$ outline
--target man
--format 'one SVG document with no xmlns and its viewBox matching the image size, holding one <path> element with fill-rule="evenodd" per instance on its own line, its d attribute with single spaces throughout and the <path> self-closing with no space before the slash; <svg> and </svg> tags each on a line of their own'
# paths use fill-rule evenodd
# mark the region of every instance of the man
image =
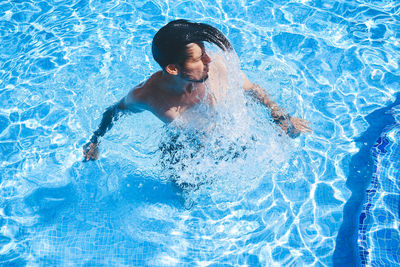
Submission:
<svg viewBox="0 0 400 267">
<path fill-rule="evenodd" d="M 165 123 L 169 123 L 189 109 L 205 99 L 211 105 L 215 100 L 207 98 L 207 81 L 210 76 L 223 71 L 220 66 L 209 70 L 211 59 L 204 48 L 204 42 L 213 43 L 223 50 L 228 51 L 232 50 L 232 46 L 225 36 L 217 29 L 209 25 L 201 23 L 193 23 L 186 20 L 175 20 L 162 27 L 153 38 L 152 49 L 153 56 L 157 63 L 161 66 L 162 70 L 153 74 L 148 80 L 136 86 L 125 97 L 105 111 L 99 127 L 94 133 L 89 143 L 84 146 L 84 153 L 85 161 L 98 159 L 99 140 L 118 118 L 121 113 L 129 111 L 134 113 L 149 110 Z M 309 132 L 312 130 L 307 126 L 308 122 L 302 119 L 291 117 L 282 110 L 277 104 L 270 100 L 261 88 L 248 80 L 242 72 L 243 78 L 243 89 L 269 108 L 273 119 L 288 135 L 293 137 L 298 136 L 300 132 Z M 213 89 L 212 84 L 209 88 Z"/>
</svg>

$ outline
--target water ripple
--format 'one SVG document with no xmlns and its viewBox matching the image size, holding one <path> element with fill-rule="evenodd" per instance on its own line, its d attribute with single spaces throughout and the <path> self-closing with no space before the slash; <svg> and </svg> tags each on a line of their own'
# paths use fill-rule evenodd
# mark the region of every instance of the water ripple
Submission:
<svg viewBox="0 0 400 267">
<path fill-rule="evenodd" d="M 138 265 L 192 264 L 271 265 L 331 265 L 333 250 L 343 217 L 343 207 L 351 195 L 345 183 L 351 155 L 360 150 L 353 140 L 368 128 L 367 115 L 394 100 L 395 93 L 399 91 L 400 3 L 391 0 L 319 1 L 165 1 L 16 1 L 0 3 L 0 153 L 3 159 L 0 165 L 1 263 L 18 265 L 58 265 L 85 264 Z M 244 72 L 254 81 L 267 88 L 275 100 L 293 114 L 311 120 L 314 133 L 299 139 L 297 152 L 280 171 L 273 170 L 256 184 L 241 188 L 242 184 L 221 183 L 217 193 L 208 192 L 191 211 L 185 210 L 178 192 L 158 176 L 153 157 L 157 150 L 158 130 L 163 126 L 149 114 L 138 115 L 115 127 L 103 142 L 102 159 L 94 164 L 81 165 L 81 147 L 95 128 L 104 108 L 122 97 L 132 87 L 158 69 L 151 56 L 151 38 L 162 25 L 175 18 L 189 18 L 214 25 L 228 35 L 241 59 Z M 270 164 L 252 167 L 261 173 Z M 231 192 L 229 197 L 218 192 Z M 236 172 L 251 172 L 245 169 Z"/>
</svg>

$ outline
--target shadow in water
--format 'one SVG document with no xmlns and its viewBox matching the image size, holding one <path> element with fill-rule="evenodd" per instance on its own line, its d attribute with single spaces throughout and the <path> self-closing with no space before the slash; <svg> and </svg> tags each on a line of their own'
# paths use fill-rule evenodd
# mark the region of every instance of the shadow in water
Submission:
<svg viewBox="0 0 400 267">
<path fill-rule="evenodd" d="M 182 190 L 176 187 L 172 182 L 139 173 L 124 174 L 123 176 L 119 172 L 120 168 L 124 168 L 117 163 L 105 161 L 87 163 L 77 162 L 71 167 L 70 174 L 74 180 L 80 202 L 85 201 L 89 203 L 102 202 L 111 202 L 116 206 L 124 205 L 124 201 L 140 205 L 144 203 L 149 204 L 165 204 L 179 207 L 183 202 L 181 194 Z"/>
<path fill-rule="evenodd" d="M 55 187 L 40 187 L 34 191 L 24 199 L 24 203 L 31 209 L 34 214 L 38 215 L 40 225 L 47 226 L 57 223 L 60 217 L 65 216 L 66 213 L 72 216 L 83 213 L 85 213 L 89 210 L 104 210 L 102 211 L 123 210 L 123 205 L 132 204 L 139 206 L 144 204 L 149 205 L 153 205 L 164 204 L 178 208 L 184 208 L 184 200 L 182 196 L 182 189 L 178 188 L 174 183 L 155 179 L 151 177 L 145 177 L 138 175 L 130 175 L 123 179 L 118 179 L 118 177 L 107 177 L 102 168 L 97 164 L 88 165 L 87 163 L 76 162 L 70 170 L 70 175 L 74 177 L 73 182 L 66 185 Z M 114 179 L 112 189 L 107 185 L 108 179 Z"/>
<path fill-rule="evenodd" d="M 333 257 L 334 266 L 361 266 L 360 258 L 357 244 L 359 220 L 361 210 L 365 200 L 366 190 L 370 184 L 374 169 L 374 162 L 371 151 L 384 129 L 394 124 L 395 120 L 393 116 L 389 111 L 395 106 L 400 104 L 400 93 L 397 93 L 395 102 L 385 107 L 377 110 L 365 117 L 369 124 L 368 128 L 360 137 L 355 140 L 359 148 L 359 152 L 352 157 L 349 164 L 349 170 L 346 185 L 352 192 L 351 196 L 344 207 L 343 216 L 343 222 L 340 228 L 336 241 L 336 245 Z"/>
<path fill-rule="evenodd" d="M 51 224 L 57 217 L 61 213 L 67 208 L 74 204 L 76 199 L 75 196 L 75 190 L 72 184 L 68 184 L 68 185 L 60 187 L 50 188 L 43 187 L 36 190 L 30 195 L 25 198 L 25 204 L 31 208 L 35 213 L 39 215 L 40 221 L 42 223 Z"/>
<path fill-rule="evenodd" d="M 182 206 L 183 201 L 182 194 L 182 189 L 176 186 L 173 182 L 169 181 L 160 181 L 150 177 L 145 177 L 132 175 L 126 178 L 126 179 L 122 184 L 120 188 L 120 194 L 123 199 L 127 201 L 139 204 L 144 202 L 148 204 L 165 204 L 177 207 Z"/>
</svg>

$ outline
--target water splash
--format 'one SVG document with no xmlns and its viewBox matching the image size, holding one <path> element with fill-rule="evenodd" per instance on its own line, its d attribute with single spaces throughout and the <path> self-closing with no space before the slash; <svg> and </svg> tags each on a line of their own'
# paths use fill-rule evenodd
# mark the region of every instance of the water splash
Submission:
<svg viewBox="0 0 400 267">
<path fill-rule="evenodd" d="M 286 135 L 272 121 L 268 110 L 246 94 L 242 87 L 243 79 L 238 58 L 234 52 L 228 53 L 221 53 L 214 56 L 219 59 L 210 64 L 222 64 L 226 71 L 226 75 L 221 75 L 217 84 L 218 88 L 208 88 L 203 101 L 199 104 L 186 112 L 167 127 L 161 142 L 161 165 L 165 172 L 166 178 L 170 177 L 178 185 L 196 195 L 203 191 L 198 188 L 219 192 L 214 196 L 240 196 L 239 192 L 245 193 L 251 188 L 256 188 L 264 176 L 278 171 L 288 160 L 294 148 Z M 210 94 L 215 101 L 214 105 L 207 104 Z M 216 66 L 211 65 L 210 69 Z"/>
</svg>

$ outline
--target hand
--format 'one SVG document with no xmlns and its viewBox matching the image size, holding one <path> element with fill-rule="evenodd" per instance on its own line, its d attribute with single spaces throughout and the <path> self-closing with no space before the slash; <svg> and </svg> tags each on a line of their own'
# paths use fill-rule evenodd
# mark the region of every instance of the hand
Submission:
<svg viewBox="0 0 400 267">
<path fill-rule="evenodd" d="M 294 138 L 298 137 L 302 132 L 307 133 L 313 132 L 312 131 L 312 130 L 308 125 L 311 123 L 303 119 L 294 117 L 290 117 L 289 120 L 283 120 L 279 122 L 279 126 L 287 133 L 289 137 Z"/>
<path fill-rule="evenodd" d="M 290 121 L 293 127 L 300 132 L 309 133 L 313 132 L 312 131 L 312 127 L 311 129 L 308 125 L 311 123 L 308 121 L 300 118 L 294 117 L 290 117 Z"/>
<path fill-rule="evenodd" d="M 97 160 L 99 152 L 98 143 L 94 143 L 90 142 L 83 146 L 83 152 L 84 160 L 82 161 L 88 162 L 86 161 L 93 160 Z"/>
</svg>

